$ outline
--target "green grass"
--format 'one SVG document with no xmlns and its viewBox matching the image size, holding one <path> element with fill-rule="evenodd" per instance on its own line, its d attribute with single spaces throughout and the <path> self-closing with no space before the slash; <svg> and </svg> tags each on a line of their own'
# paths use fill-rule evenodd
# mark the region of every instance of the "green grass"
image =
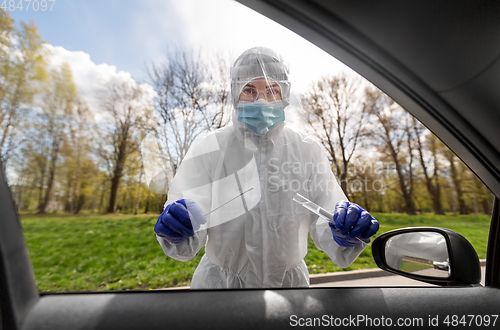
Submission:
<svg viewBox="0 0 500 330">
<path fill-rule="evenodd" d="M 22 224 L 35 274 L 39 291 L 133 290 L 188 285 L 194 269 L 201 259 L 202 253 L 191 261 L 182 263 L 165 256 L 156 240 L 153 229 L 157 216 L 112 216 L 77 217 L 51 216 L 36 217 L 32 216 L 23 216 Z"/>
<path fill-rule="evenodd" d="M 165 256 L 156 240 L 153 229 L 158 215 L 98 215 L 66 216 L 61 214 L 41 216 L 23 213 L 21 219 L 39 290 L 56 292 L 126 290 L 151 289 L 185 285 L 189 285 L 191 277 L 203 254 L 203 250 L 191 261 L 183 263 Z M 382 225 L 377 235 L 393 229 L 414 226 L 432 226 L 448 228 L 458 232 L 467 238 L 475 248 L 480 258 L 485 258 L 489 226 L 489 217 L 459 216 L 411 216 L 392 214 L 374 214 Z M 360 256 L 350 267 L 343 269 L 337 266 L 322 252 L 317 249 L 310 238 L 308 253 L 305 260 L 311 273 L 318 273 L 358 269 L 375 268 L 370 246 L 365 249 Z"/>
</svg>

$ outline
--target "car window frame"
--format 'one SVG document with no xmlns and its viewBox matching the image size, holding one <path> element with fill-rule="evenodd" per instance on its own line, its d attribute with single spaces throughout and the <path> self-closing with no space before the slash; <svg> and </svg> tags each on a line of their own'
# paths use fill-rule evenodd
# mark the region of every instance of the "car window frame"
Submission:
<svg viewBox="0 0 500 330">
<path fill-rule="evenodd" d="M 449 108 L 445 104 L 423 86 L 418 86 L 418 81 L 408 72 L 393 73 L 387 68 L 387 64 L 376 57 L 378 49 L 368 42 L 361 50 L 353 46 L 353 41 L 345 36 L 350 36 L 359 42 L 366 43 L 361 36 L 352 36 L 353 32 L 341 22 L 337 22 L 339 34 L 334 36 L 312 20 L 299 16 L 297 10 L 304 7 L 296 6 L 293 10 L 281 1 L 252 1 L 239 1 L 253 8 L 310 40 L 331 54 L 335 53 L 338 58 L 371 81 L 406 108 L 416 109 L 412 113 L 434 131 L 442 131 L 438 136 L 443 140 L 466 161 L 478 156 L 479 160 L 470 161 L 478 168 L 485 167 L 490 160 L 486 161 L 483 156 L 474 153 L 470 146 L 474 146 L 478 139 L 460 139 L 456 128 L 467 123 L 451 123 L 441 120 L 434 110 L 438 108 Z M 36 281 L 21 227 L 10 191 L 3 176 L 0 179 L 0 203 L 3 215 L 0 224 L 0 304 L 1 320 L 4 328 L 20 328 L 33 310 L 40 302 L 75 297 L 71 295 L 41 295 L 36 288 Z M 500 207 L 499 199 L 495 197 L 488 245 L 486 284 L 489 288 L 499 289 L 500 259 Z M 136 296 L 136 302 L 147 301 L 148 297 L 165 298 L 190 294 L 199 297 L 204 295 L 219 299 L 225 296 L 231 296 L 231 291 L 216 295 L 210 292 L 156 292 L 122 293 L 115 296 L 129 297 Z M 275 292 L 293 292 L 301 293 L 308 292 L 339 294 L 343 293 L 348 294 L 357 289 L 302 289 L 294 291 L 286 290 L 253 290 L 252 296 L 270 291 Z M 486 170 L 482 175 L 483 180 L 498 196 L 500 182 Z M 483 289 L 474 288 L 466 292 L 488 292 L 484 304 L 490 303 L 491 310 L 499 294 Z M 362 291 L 372 295 L 376 292 L 396 294 L 398 289 L 373 290 L 366 289 Z M 83 293 L 79 297 L 101 297 L 107 294 Z M 429 296 L 433 296 L 432 289 L 417 289 Z M 138 310 L 146 312 L 146 308 L 150 307 L 147 302 Z M 420 93 L 416 96 L 411 90 L 416 90 Z M 317 13 L 319 17 L 323 17 L 325 13 Z M 440 292 L 450 292 L 434 290 L 436 295 Z M 294 1 L 295 6 L 301 2 Z"/>
</svg>

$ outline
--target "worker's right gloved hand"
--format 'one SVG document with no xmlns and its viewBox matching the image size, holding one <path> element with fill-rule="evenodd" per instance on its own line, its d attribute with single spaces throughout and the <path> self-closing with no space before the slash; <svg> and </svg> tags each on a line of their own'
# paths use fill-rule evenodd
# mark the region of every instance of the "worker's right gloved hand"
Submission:
<svg viewBox="0 0 500 330">
<path fill-rule="evenodd" d="M 193 236 L 195 231 L 199 229 L 202 224 L 206 223 L 205 215 L 196 203 L 188 199 L 180 199 L 173 203 L 168 205 L 160 216 L 154 228 L 155 233 L 170 243 L 174 244 L 182 242 L 187 238 Z"/>
<path fill-rule="evenodd" d="M 365 210 L 360 206 L 354 203 L 343 201 L 336 203 L 333 219 L 329 223 L 335 242 L 339 245 L 345 247 L 352 247 L 362 242 L 369 243 L 370 241 L 370 237 L 378 231 L 379 227 L 378 221 L 370 215 L 370 213 Z"/>
</svg>

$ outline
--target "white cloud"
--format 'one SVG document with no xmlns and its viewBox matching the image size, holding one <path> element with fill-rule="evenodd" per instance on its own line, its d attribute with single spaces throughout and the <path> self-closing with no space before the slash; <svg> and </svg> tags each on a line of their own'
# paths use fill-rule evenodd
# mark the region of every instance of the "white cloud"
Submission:
<svg viewBox="0 0 500 330">
<path fill-rule="evenodd" d="M 99 90 L 103 89 L 106 82 L 116 80 L 126 82 L 132 85 L 137 85 L 137 83 L 128 72 L 118 71 L 116 67 L 105 63 L 101 64 L 97 64 L 92 61 L 90 55 L 82 51 L 71 51 L 59 46 L 55 47 L 47 43 L 46 47 L 50 50 L 51 54 L 49 62 L 49 66 L 59 66 L 64 63 L 68 64 L 72 70 L 73 80 L 77 88 L 79 96 L 82 100 L 86 102 L 97 120 L 101 118 L 99 107 L 99 103 L 96 96 Z M 146 93 L 146 98 L 143 102 L 148 102 L 154 97 L 155 93 L 153 89 L 149 84 L 144 83 L 139 85 Z"/>
<path fill-rule="evenodd" d="M 97 76 L 107 78 L 117 75 L 133 76 L 137 79 L 147 79 L 145 67 L 151 64 L 164 62 L 166 49 L 178 46 L 188 48 L 200 49 L 209 53 L 220 52 L 233 55 L 232 61 L 245 50 L 254 46 L 262 46 L 275 49 L 285 57 L 290 64 L 291 72 L 292 90 L 304 92 L 310 84 L 325 74 L 332 74 L 350 70 L 340 62 L 311 43 L 268 18 L 232 0 L 185 0 L 181 1 L 146 1 L 133 10 L 122 10 L 119 17 L 110 17 L 104 21 L 102 15 L 91 15 L 88 6 L 81 4 L 76 8 L 85 14 L 85 24 L 104 30 L 95 36 L 98 40 L 88 45 L 98 45 L 98 49 L 84 49 L 89 53 L 130 72 L 118 71 L 115 66 L 106 64 L 95 64 L 87 53 L 76 51 L 72 52 L 60 47 L 51 47 L 58 58 L 66 60 L 73 69 L 76 81 L 81 78 L 82 82 L 77 84 L 83 96 L 93 92 L 84 89 L 91 86 L 90 82 L 95 82 Z M 112 48 L 112 54 L 107 54 L 104 50 L 106 45 Z M 96 19 L 95 24 L 91 24 L 90 18 Z M 85 36 L 75 35 L 75 38 L 84 38 Z M 113 25 L 108 24 L 110 19 L 114 21 Z M 126 24 L 123 17 L 127 18 Z"/>
<path fill-rule="evenodd" d="M 213 51 L 228 50 L 236 56 L 248 49 L 255 46 L 261 46 L 271 48 L 279 52 L 290 64 L 292 88 L 299 93 L 305 91 L 312 81 L 318 80 L 324 74 L 336 74 L 343 71 L 353 71 L 336 59 L 313 44 L 272 20 L 234 1 L 226 0 L 201 1 L 195 0 L 176 1 L 177 14 L 182 17 L 184 22 L 188 22 L 184 27 L 187 38 L 186 42 L 200 48 Z"/>
</svg>

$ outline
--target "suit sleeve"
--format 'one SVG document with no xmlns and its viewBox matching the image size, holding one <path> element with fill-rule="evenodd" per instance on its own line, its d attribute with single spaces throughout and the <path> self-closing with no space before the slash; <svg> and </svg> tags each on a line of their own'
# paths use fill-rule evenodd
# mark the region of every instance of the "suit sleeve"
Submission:
<svg viewBox="0 0 500 330">
<path fill-rule="evenodd" d="M 168 256 L 174 259 L 181 261 L 188 261 L 195 257 L 199 251 L 206 243 L 207 237 L 207 233 L 206 229 L 195 232 L 195 236 L 189 237 L 185 240 L 181 242 L 176 244 L 172 244 L 157 235 L 155 235 L 164 253 Z"/>
</svg>

